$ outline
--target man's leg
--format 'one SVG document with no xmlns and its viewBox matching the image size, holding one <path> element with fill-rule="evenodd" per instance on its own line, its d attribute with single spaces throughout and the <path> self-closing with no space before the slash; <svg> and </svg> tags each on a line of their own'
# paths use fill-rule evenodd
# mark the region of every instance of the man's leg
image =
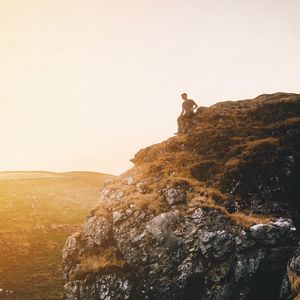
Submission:
<svg viewBox="0 0 300 300">
<path fill-rule="evenodd" d="M 178 117 L 177 119 L 178 129 L 177 134 L 181 134 L 182 132 L 182 117 Z"/>
</svg>

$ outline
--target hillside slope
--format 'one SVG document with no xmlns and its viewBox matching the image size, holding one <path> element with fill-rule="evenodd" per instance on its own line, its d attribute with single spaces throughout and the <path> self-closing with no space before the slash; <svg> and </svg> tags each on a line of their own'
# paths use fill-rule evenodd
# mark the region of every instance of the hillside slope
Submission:
<svg viewBox="0 0 300 300">
<path fill-rule="evenodd" d="M 64 299 L 190 299 L 292 299 L 299 290 L 300 263 L 296 252 L 299 226 L 300 164 L 300 95 L 277 93 L 270 95 L 262 95 L 252 100 L 222 102 L 207 108 L 199 108 L 194 118 L 185 122 L 185 134 L 173 137 L 164 142 L 139 151 L 133 159 L 135 167 L 108 183 L 102 192 L 100 205 L 91 212 L 87 222 L 78 233 L 68 238 L 63 253 L 64 278 L 66 282 Z M 286 263 L 295 255 L 288 269 Z"/>
<path fill-rule="evenodd" d="M 101 186 L 106 175 L 98 173 L 80 172 L 59 173 L 45 172 L 0 172 L 0 300 L 11 300 L 49 300 L 60 299 L 63 291 L 63 284 L 61 262 L 61 251 L 67 236 L 78 230 L 79 226 L 84 220 L 90 209 L 95 205 L 100 193 Z"/>
</svg>

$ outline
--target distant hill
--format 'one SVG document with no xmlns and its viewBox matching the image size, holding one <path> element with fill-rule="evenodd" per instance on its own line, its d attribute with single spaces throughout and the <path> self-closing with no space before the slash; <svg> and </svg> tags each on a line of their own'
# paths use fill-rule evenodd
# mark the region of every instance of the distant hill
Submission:
<svg viewBox="0 0 300 300">
<path fill-rule="evenodd" d="M 37 299 L 61 299 L 63 287 L 61 264 L 61 251 L 67 236 L 78 229 L 78 226 L 84 222 L 87 214 L 97 203 L 106 174 L 91 172 L 71 172 L 61 173 L 37 171 L 33 172 L 0 172 L 0 295 L 0 299 L 32 300 Z"/>
</svg>

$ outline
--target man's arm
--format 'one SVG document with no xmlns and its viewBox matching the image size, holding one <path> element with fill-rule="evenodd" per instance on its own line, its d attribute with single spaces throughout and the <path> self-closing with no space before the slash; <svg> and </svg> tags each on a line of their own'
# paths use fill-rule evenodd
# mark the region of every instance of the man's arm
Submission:
<svg viewBox="0 0 300 300">
<path fill-rule="evenodd" d="M 198 107 L 199 106 L 195 103 L 196 102 L 192 100 L 193 102 L 193 109 L 197 109 Z"/>
<path fill-rule="evenodd" d="M 184 109 L 182 107 L 182 110 L 180 116 L 181 117 L 182 117 L 184 113 Z"/>
</svg>

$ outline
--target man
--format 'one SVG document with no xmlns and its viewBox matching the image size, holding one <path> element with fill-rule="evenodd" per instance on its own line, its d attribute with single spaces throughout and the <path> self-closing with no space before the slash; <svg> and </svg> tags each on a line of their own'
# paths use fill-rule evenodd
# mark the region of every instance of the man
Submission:
<svg viewBox="0 0 300 300">
<path fill-rule="evenodd" d="M 185 133 L 185 125 L 186 121 L 194 115 L 194 110 L 198 108 L 198 106 L 192 99 L 188 99 L 188 98 L 186 93 L 182 93 L 181 96 L 183 100 L 182 106 L 182 110 L 180 115 L 177 120 L 178 126 L 178 130 L 177 134 L 181 134 Z"/>
</svg>

